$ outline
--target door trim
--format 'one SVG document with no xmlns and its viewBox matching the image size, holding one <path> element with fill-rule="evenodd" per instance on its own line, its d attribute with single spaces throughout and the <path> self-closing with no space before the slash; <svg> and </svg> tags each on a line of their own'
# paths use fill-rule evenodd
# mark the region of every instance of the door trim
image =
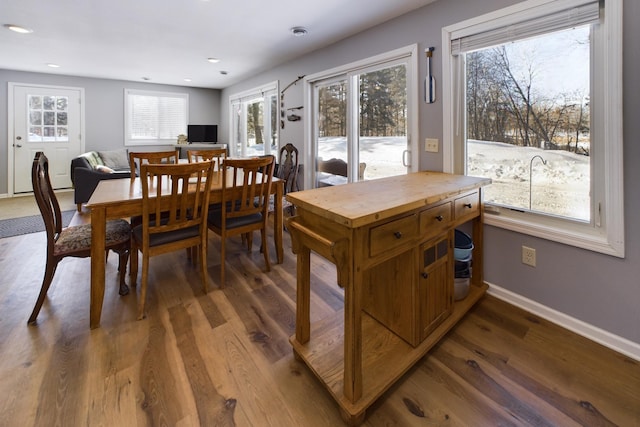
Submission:
<svg viewBox="0 0 640 427">
<path fill-rule="evenodd" d="M 85 152 L 85 91 L 83 87 L 78 87 L 24 83 L 12 82 L 8 82 L 7 126 L 7 197 L 14 197 L 15 194 L 14 189 L 14 128 L 15 115 L 14 106 L 14 92 L 17 87 L 28 87 L 59 90 L 74 90 L 79 92 L 81 105 L 79 109 L 80 117 L 80 146 L 81 152 Z"/>
</svg>

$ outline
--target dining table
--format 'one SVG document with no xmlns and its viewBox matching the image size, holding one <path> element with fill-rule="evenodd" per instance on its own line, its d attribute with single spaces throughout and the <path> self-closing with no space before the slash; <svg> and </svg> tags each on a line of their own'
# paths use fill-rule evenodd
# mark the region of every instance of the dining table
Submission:
<svg viewBox="0 0 640 427">
<path fill-rule="evenodd" d="M 106 180 L 100 181 L 86 206 L 90 210 L 91 226 L 91 284 L 90 307 L 90 328 L 94 329 L 100 326 L 100 322 L 105 289 L 105 257 L 106 225 L 108 219 L 128 218 L 142 214 L 143 204 L 141 178 L 137 177 L 133 179 L 129 178 Z M 284 187 L 284 180 L 273 177 L 270 193 L 274 196 L 274 211 L 273 215 L 274 237 L 277 259 L 278 264 L 283 262 L 283 210 L 282 206 Z M 210 193 L 210 204 L 222 202 L 222 175 L 220 170 L 215 170 L 213 174 Z M 226 185 L 233 185 L 233 181 L 229 179 Z"/>
</svg>

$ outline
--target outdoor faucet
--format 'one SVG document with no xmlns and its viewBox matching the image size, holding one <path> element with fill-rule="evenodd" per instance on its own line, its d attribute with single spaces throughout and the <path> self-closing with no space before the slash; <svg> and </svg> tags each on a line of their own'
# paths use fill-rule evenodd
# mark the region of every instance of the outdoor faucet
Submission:
<svg viewBox="0 0 640 427">
<path fill-rule="evenodd" d="M 532 205 L 532 167 L 533 161 L 537 158 L 538 158 L 542 161 L 543 165 L 547 165 L 547 161 L 543 159 L 541 155 L 536 155 L 531 158 L 530 163 L 530 177 L 529 181 L 530 185 L 530 189 L 529 194 L 530 194 L 529 201 L 529 211 L 531 211 Z"/>
</svg>

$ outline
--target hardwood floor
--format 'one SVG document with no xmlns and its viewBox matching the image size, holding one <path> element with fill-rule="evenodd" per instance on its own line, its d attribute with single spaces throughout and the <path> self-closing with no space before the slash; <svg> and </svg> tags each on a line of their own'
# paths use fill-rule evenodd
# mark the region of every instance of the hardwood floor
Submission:
<svg viewBox="0 0 640 427">
<path fill-rule="evenodd" d="M 111 254 L 107 268 L 107 284 L 101 329 L 89 330 L 89 259 L 72 259 L 61 262 L 35 327 L 25 323 L 36 299 L 44 270 L 44 233 L 0 239 L 0 379 L 0 425 L 123 426 L 163 425 L 174 426 L 338 426 L 343 424 L 337 405 L 305 365 L 294 360 L 288 338 L 295 329 L 295 258 L 290 250 L 289 235 L 285 232 L 285 263 L 274 264 L 270 273 L 263 272 L 264 261 L 256 246 L 251 254 L 241 249 L 240 240 L 230 240 L 226 289 L 219 290 L 214 285 L 219 274 L 219 239 L 211 233 L 209 262 L 212 291 L 203 295 L 197 267 L 190 265 L 182 251 L 157 257 L 151 260 L 146 320 L 136 321 L 136 292 L 121 298 L 117 292 L 117 257 Z M 640 363 L 603 347 L 488 295 L 422 360 L 368 410 L 365 426 L 517 426 L 640 425 Z M 335 284 L 335 268 L 318 257 L 312 258 L 312 321 L 321 319 L 342 308 L 342 292 Z"/>
</svg>

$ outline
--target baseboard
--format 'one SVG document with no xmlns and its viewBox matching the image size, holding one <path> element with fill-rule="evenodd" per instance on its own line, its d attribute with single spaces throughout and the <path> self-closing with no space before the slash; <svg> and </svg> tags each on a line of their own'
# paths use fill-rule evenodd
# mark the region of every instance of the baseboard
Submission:
<svg viewBox="0 0 640 427">
<path fill-rule="evenodd" d="M 547 320 L 591 340 L 638 361 L 640 361 L 640 344 L 639 344 L 618 336 L 560 312 L 493 284 L 487 283 L 489 286 L 488 293 L 493 296 Z"/>
</svg>

